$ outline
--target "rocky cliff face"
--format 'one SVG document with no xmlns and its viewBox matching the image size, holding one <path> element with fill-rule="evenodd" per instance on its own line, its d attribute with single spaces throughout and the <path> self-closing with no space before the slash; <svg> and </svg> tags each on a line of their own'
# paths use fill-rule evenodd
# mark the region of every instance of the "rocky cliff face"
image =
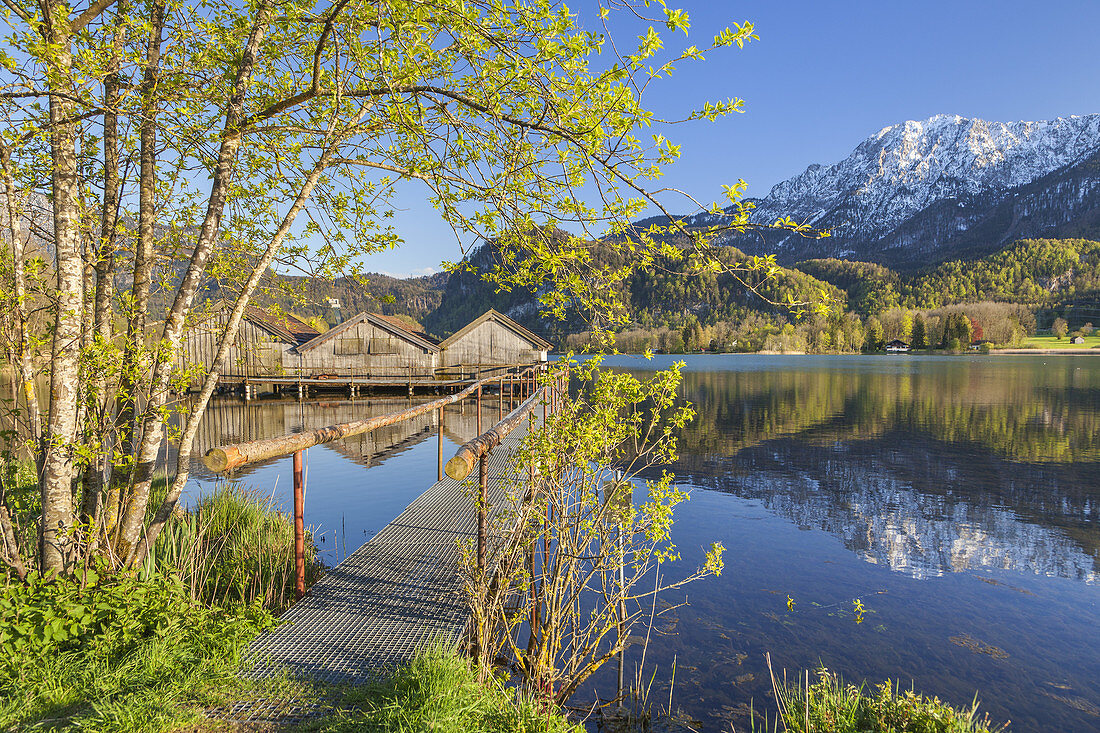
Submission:
<svg viewBox="0 0 1100 733">
<path fill-rule="evenodd" d="M 820 240 L 782 234 L 729 238 L 725 241 L 754 254 L 775 252 L 783 263 L 814 257 L 833 257 L 871 261 L 903 268 L 914 268 L 949 259 L 987 254 L 1015 239 L 1028 236 L 1090 236 L 1100 222 L 1100 115 L 1074 116 L 1049 121 L 1004 123 L 942 115 L 923 121 L 910 121 L 882 129 L 861 142 L 848 157 L 830 166 L 811 165 L 801 174 L 776 185 L 765 198 L 755 200 L 751 220 L 765 225 L 785 216 L 831 230 L 833 236 Z M 700 215 L 692 223 L 710 224 L 712 217 Z"/>
</svg>

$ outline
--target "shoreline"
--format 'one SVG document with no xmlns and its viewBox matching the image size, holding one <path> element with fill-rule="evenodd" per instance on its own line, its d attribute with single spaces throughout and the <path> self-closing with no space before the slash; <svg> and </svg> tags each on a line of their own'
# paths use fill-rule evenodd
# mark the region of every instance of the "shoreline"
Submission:
<svg viewBox="0 0 1100 733">
<path fill-rule="evenodd" d="M 1025 348 L 992 349 L 988 352 L 971 350 L 956 352 L 941 350 L 925 350 L 891 353 L 879 351 L 869 353 L 859 352 L 835 352 L 819 354 L 813 354 L 803 351 L 785 351 L 763 350 L 752 352 L 653 352 L 654 356 L 888 356 L 943 355 L 954 356 L 977 355 L 1083 355 L 1100 356 L 1100 348 L 1091 347 L 1087 348 L 1065 348 L 1061 349 Z M 633 356 L 644 358 L 644 354 L 633 354 L 623 352 L 615 356 Z"/>
<path fill-rule="evenodd" d="M 1028 354 L 1041 355 L 1100 355 L 1100 349 L 1093 347 L 1087 348 L 1066 348 L 1060 349 L 1026 348 L 994 349 L 989 353 L 992 355 L 1000 354 L 1007 355 L 1024 355 Z"/>
</svg>

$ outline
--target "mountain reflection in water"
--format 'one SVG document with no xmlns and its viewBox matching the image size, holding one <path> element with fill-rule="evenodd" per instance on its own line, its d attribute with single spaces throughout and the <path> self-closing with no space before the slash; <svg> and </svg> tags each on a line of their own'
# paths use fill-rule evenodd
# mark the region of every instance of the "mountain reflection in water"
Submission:
<svg viewBox="0 0 1100 733">
<path fill-rule="evenodd" d="M 681 482 L 755 499 L 799 526 L 827 530 L 864 559 L 919 578 L 968 569 L 994 568 L 1095 582 L 1100 563 L 1100 373 L 1090 357 L 1065 359 L 1055 368 L 1032 356 L 1007 364 L 998 359 L 922 359 L 858 357 L 833 368 L 725 370 L 695 371 L 720 364 L 721 356 L 694 360 L 684 374 L 683 392 L 698 414 L 682 436 L 675 472 Z M 745 356 L 725 363 L 744 367 Z"/>
<path fill-rule="evenodd" d="M 663 615 L 646 651 L 646 678 L 657 672 L 650 699 L 674 698 L 704 731 L 749 730 L 749 709 L 775 711 L 763 652 L 770 652 L 777 669 L 812 669 L 822 664 L 855 682 L 891 679 L 962 706 L 979 696 L 983 710 L 1015 731 L 1100 731 L 1100 582 L 1100 356 L 788 357 L 718 355 L 685 357 L 683 392 L 698 414 L 680 435 L 680 458 L 672 468 L 680 485 L 695 490 L 691 501 L 678 508 L 673 537 L 682 555 L 681 571 L 698 566 L 710 541 L 722 542 L 727 549 L 724 574 L 691 585 L 668 603 L 690 602 Z M 643 376 L 682 357 L 613 357 L 606 365 Z M 849 612 L 856 597 L 873 609 L 861 626 Z M 613 674 L 602 671 L 592 686 L 606 694 L 613 685 Z M 640 649 L 630 650 L 627 668 L 640 660 Z M 675 690 L 666 683 L 675 664 Z"/>
</svg>

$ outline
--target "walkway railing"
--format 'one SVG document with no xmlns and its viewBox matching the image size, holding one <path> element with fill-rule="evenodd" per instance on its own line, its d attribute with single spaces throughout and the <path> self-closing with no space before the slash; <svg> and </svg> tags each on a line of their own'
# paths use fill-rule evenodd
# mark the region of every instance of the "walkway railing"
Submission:
<svg viewBox="0 0 1100 733">
<path fill-rule="evenodd" d="M 505 386 L 510 395 L 519 394 L 519 399 L 527 399 L 522 405 L 531 405 L 522 414 L 528 413 L 535 403 L 538 375 L 546 369 L 546 364 L 537 364 L 514 373 L 500 374 L 478 379 L 461 391 L 411 408 L 367 419 L 332 425 L 308 431 L 212 448 L 203 456 L 203 461 L 212 472 L 222 474 L 244 465 L 289 455 L 293 456 L 296 577 L 296 592 L 299 597 L 305 594 L 304 509 L 304 492 L 306 481 L 302 451 L 308 448 L 406 421 L 435 410 L 440 412 L 437 458 L 437 481 L 443 476 L 443 408 L 476 395 L 477 430 L 480 436 L 474 442 L 482 439 L 481 408 L 482 389 L 486 385 L 499 382 L 501 394 L 498 416 L 504 422 L 512 420 L 519 408 L 503 419 L 503 403 Z M 508 432 L 520 423 L 517 417 Z M 492 446 L 499 445 L 499 437 Z M 481 489 L 484 493 L 484 476 Z M 498 423 L 490 433 L 502 424 Z"/>
<path fill-rule="evenodd" d="M 484 573 L 486 566 L 487 529 L 487 515 L 488 505 L 487 490 L 488 458 L 493 449 L 500 445 L 504 438 L 521 424 L 522 420 L 541 403 L 545 406 L 551 393 L 551 389 L 545 386 L 538 389 L 514 410 L 490 429 L 464 444 L 446 464 L 446 474 L 457 481 L 462 481 L 470 474 L 475 464 L 479 467 L 479 496 L 477 504 L 477 559 L 478 569 Z"/>
</svg>

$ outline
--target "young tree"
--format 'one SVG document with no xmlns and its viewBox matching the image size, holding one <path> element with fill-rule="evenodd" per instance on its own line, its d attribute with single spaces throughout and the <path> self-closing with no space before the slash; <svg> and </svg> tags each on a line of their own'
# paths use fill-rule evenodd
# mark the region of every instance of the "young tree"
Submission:
<svg viewBox="0 0 1100 733">
<path fill-rule="evenodd" d="M 925 322 L 921 314 L 917 313 L 914 317 L 912 326 L 911 337 L 911 347 L 914 349 L 925 349 L 929 347 L 926 331 Z"/>
<path fill-rule="evenodd" d="M 773 274 L 774 259 L 758 257 L 731 265 L 714 256 L 708 238 L 720 230 L 749 228 L 741 183 L 726 189 L 733 211 L 716 226 L 693 230 L 670 214 L 665 223 L 638 232 L 630 223 L 647 205 L 669 214 L 664 198 L 673 191 L 646 187 L 680 151 L 662 134 L 642 138 L 655 119 L 641 101 L 648 82 L 714 48 L 742 45 L 755 37 L 751 23 L 723 31 L 708 44 L 667 51 L 658 27 L 687 32 L 687 15 L 665 6 L 629 52 L 618 53 L 604 34 L 583 29 L 565 8 L 543 3 L 468 0 L 307 3 L 98 0 L 74 7 L 57 0 L 7 0 L 9 30 L 3 51 L 3 184 L 8 204 L 26 194 L 50 201 L 50 216 L 35 240 L 48 255 L 47 328 L 15 339 L 25 351 L 48 335 L 50 396 L 36 451 L 41 499 L 37 564 L 43 571 L 66 572 L 93 553 L 120 567 L 138 566 L 170 514 L 187 480 L 192 439 L 247 306 L 272 264 L 318 273 L 355 272 L 356 256 L 398 243 L 386 220 L 394 186 L 417 181 L 457 235 L 500 242 L 501 262 L 484 276 L 500 288 L 536 289 L 547 312 L 561 316 L 568 307 L 585 313 L 601 332 L 624 317 L 619 283 L 660 256 L 687 271 Z M 218 338 L 218 357 L 192 406 L 175 403 L 171 395 L 186 331 L 213 290 L 228 295 L 229 316 Z M 150 506 L 153 468 L 173 410 L 183 411 L 175 480 L 155 513 Z M 737 99 L 699 106 L 687 119 L 712 119 L 742 109 Z M 593 265 L 592 241 L 605 234 L 622 255 Z M 553 235 L 560 222 L 577 223 L 584 236 Z M 14 261 L 23 261 L 16 227 L 8 226 Z M 642 18 L 646 3 L 615 4 Z M 804 234 L 808 228 L 786 219 L 775 226 Z M 20 379 L 35 377 L 24 364 Z M 686 246 L 667 244 L 673 234 Z"/>
<path fill-rule="evenodd" d="M 569 373 L 581 392 L 575 399 L 561 389 L 542 427 L 525 438 L 516 466 L 539 466 L 537 474 L 521 468 L 510 482 L 508 505 L 516 508 L 500 515 L 493 538 L 486 544 L 496 550 L 484 566 L 496 569 L 491 581 L 478 567 L 471 547 L 467 548 L 464 563 L 481 674 L 486 677 L 502 658 L 530 692 L 563 706 L 591 675 L 626 649 L 632 629 L 649 621 L 658 594 L 722 570 L 722 546 L 712 545 L 702 566 L 672 579 L 662 565 L 679 557 L 670 535 L 674 508 L 688 497 L 673 485 L 670 473 L 656 469 L 676 460 L 676 433 L 695 415 L 689 404 L 676 404 L 682 362 L 643 381 L 629 374 L 599 370 L 598 358 L 583 363 L 559 361 L 546 383 L 566 385 Z M 526 597 L 526 602 L 514 603 L 517 595 Z"/>
<path fill-rule="evenodd" d="M 1066 319 L 1061 317 L 1056 317 L 1053 322 L 1051 329 L 1052 334 L 1060 341 L 1068 332 L 1068 323 Z"/>
</svg>

